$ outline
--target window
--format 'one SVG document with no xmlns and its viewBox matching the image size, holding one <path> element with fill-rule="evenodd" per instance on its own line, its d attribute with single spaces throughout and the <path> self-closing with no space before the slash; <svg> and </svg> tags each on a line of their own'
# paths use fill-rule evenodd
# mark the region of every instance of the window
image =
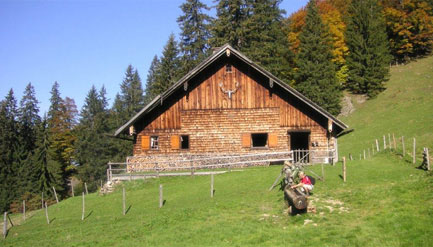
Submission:
<svg viewBox="0 0 433 247">
<path fill-rule="evenodd" d="M 267 147 L 268 138 L 268 134 L 266 133 L 257 133 L 255 134 L 251 134 L 252 143 L 252 147 Z"/>
<path fill-rule="evenodd" d="M 189 149 L 189 136 L 187 135 L 182 135 L 181 138 L 181 149 Z"/>
<path fill-rule="evenodd" d="M 229 64 L 227 64 L 226 67 L 226 71 L 227 73 L 231 73 L 232 71 L 232 66 Z"/>
<path fill-rule="evenodd" d="M 159 143 L 158 139 L 159 140 L 158 136 L 151 136 L 150 143 L 150 145 L 151 149 L 155 150 L 159 149 Z"/>
</svg>

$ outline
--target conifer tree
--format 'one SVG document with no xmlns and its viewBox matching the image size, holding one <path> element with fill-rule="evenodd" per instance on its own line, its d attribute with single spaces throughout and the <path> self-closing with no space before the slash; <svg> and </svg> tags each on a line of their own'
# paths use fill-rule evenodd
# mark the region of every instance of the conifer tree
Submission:
<svg viewBox="0 0 433 247">
<path fill-rule="evenodd" d="M 25 150 L 33 151 L 35 147 L 36 137 L 36 127 L 41 120 L 39 114 L 38 116 L 39 111 L 38 102 L 35 96 L 35 90 L 30 82 L 26 87 L 22 98 L 20 102 L 19 115 L 19 120 L 21 128 L 20 131 L 21 145 L 25 146 Z"/>
<path fill-rule="evenodd" d="M 16 193 L 19 188 L 17 188 L 17 160 L 16 153 L 18 142 L 18 130 L 19 128 L 17 120 L 17 115 L 18 113 L 16 100 L 12 88 L 5 98 L 0 104 L 0 208 L 3 212 L 8 209 L 11 202 L 16 197 Z"/>
<path fill-rule="evenodd" d="M 49 161 L 53 162 L 49 155 L 50 144 L 48 124 L 46 117 L 45 116 L 38 126 L 38 137 L 37 148 L 33 160 L 35 164 L 32 171 L 34 175 L 37 182 L 34 190 L 38 193 L 43 192 L 47 195 L 52 195 L 51 188 L 54 184 L 54 177 L 50 168 L 49 167 Z"/>
<path fill-rule="evenodd" d="M 211 20 L 210 16 L 204 13 L 204 10 L 209 10 L 209 8 L 199 0 L 188 0 L 180 6 L 183 13 L 177 20 L 178 23 L 181 30 L 179 46 L 182 54 L 182 71 L 184 75 L 196 66 L 199 62 L 205 58 L 209 47 L 208 39 L 210 38 L 209 24 Z"/>
<path fill-rule="evenodd" d="M 295 73 L 296 89 L 308 98 L 328 111 L 332 114 L 338 114 L 341 108 L 340 101 L 342 95 L 336 77 L 336 70 L 335 66 L 332 62 L 332 48 L 329 36 L 328 28 L 322 21 L 318 12 L 315 0 L 310 0 L 307 5 L 307 12 L 304 29 L 299 35 L 300 43 L 296 61 L 297 69 Z"/>
<path fill-rule="evenodd" d="M 347 25 L 346 37 L 346 41 L 349 48 L 349 54 L 346 60 L 348 68 L 348 79 L 347 88 L 354 93 L 359 93 L 366 94 L 370 97 L 374 97 L 385 89 L 384 83 L 387 79 L 389 74 L 389 66 L 391 57 L 389 54 L 389 44 L 387 38 L 385 24 L 381 9 L 376 0 L 353 0 L 349 8 L 350 19 Z"/>
<path fill-rule="evenodd" d="M 174 34 L 171 34 L 165 46 L 164 47 L 162 57 L 161 57 L 155 80 L 151 88 L 151 95 L 159 95 L 165 91 L 178 80 L 181 75 L 181 71 L 179 53 L 178 47 Z"/>
<path fill-rule="evenodd" d="M 160 67 L 160 63 L 159 58 L 155 55 L 153 59 L 149 68 L 146 81 L 145 93 L 145 97 L 144 101 L 146 105 L 147 104 L 156 96 L 158 96 L 153 93 L 154 91 L 153 86 L 154 88 L 154 84 L 157 78 L 157 75 L 159 71 Z"/>
</svg>

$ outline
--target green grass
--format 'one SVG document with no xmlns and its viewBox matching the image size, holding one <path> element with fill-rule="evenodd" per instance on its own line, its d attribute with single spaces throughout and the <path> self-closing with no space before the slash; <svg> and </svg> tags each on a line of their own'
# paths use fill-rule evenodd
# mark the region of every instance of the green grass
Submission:
<svg viewBox="0 0 433 247">
<path fill-rule="evenodd" d="M 136 181 L 126 183 L 127 197 L 127 207 L 131 206 L 126 216 L 122 216 L 121 189 L 107 196 L 92 194 L 86 197 L 87 218 L 81 222 L 81 197 L 71 198 L 49 208 L 49 213 L 52 223 L 47 225 L 43 211 L 37 212 L 23 224 L 11 228 L 7 239 L 1 241 L 3 246 L 244 246 L 252 245 L 275 246 L 301 245 L 307 241 L 312 246 L 430 246 L 433 233 L 433 192 L 432 187 L 433 177 L 422 171 L 415 169 L 399 158 L 386 153 L 382 153 L 369 160 L 348 163 L 348 183 L 343 183 L 340 177 L 341 171 L 340 165 L 326 167 L 326 182 L 318 181 L 312 199 L 317 208 L 317 213 L 297 216 L 288 216 L 282 194 L 278 189 L 268 192 L 269 187 L 280 171 L 280 166 L 253 168 L 240 172 L 233 172 L 215 176 L 215 198 L 210 198 L 210 176 L 176 177 Z M 158 209 L 158 188 L 160 182 L 164 185 L 164 195 L 166 202 L 162 209 Z M 311 167 L 316 173 L 320 173 L 320 166 Z M 335 206 L 331 200 L 344 203 Z M 304 226 L 306 219 L 314 221 Z M 329 206 L 334 209 L 331 214 Z"/>
<path fill-rule="evenodd" d="M 412 151 L 412 138 L 416 136 L 418 158 L 420 159 L 423 146 L 433 149 L 433 55 L 403 66 L 396 66 L 391 68 L 391 75 L 390 79 L 386 84 L 387 89 L 376 98 L 361 104 L 357 104 L 356 100 L 353 100 L 356 110 L 349 116 L 340 119 L 356 131 L 339 138 L 339 142 L 340 154 L 346 156 L 350 153 L 359 158 L 359 155 L 364 149 L 371 148 L 375 139 L 378 139 L 382 149 L 383 146 L 383 135 L 385 135 L 388 143 L 388 133 L 394 133 L 398 147 L 401 151 L 401 136 L 405 137 L 406 152 Z"/>
</svg>

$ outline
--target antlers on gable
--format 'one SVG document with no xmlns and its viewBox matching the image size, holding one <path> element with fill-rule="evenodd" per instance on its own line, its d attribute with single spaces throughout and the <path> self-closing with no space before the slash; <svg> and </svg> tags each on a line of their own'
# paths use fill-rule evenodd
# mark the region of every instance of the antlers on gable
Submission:
<svg viewBox="0 0 433 247">
<path fill-rule="evenodd" d="M 219 88 L 220 87 L 222 92 L 228 95 L 228 98 L 231 99 L 232 94 L 237 93 L 235 92 L 239 89 L 240 85 L 239 82 L 236 82 L 235 85 L 235 89 L 231 90 L 228 90 L 224 89 L 223 84 L 221 81 L 219 84 Z"/>
</svg>

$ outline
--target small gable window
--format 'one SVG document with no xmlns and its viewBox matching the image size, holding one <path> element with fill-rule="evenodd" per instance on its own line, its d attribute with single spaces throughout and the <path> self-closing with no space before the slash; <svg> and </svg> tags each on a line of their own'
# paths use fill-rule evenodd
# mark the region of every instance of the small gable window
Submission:
<svg viewBox="0 0 433 247">
<path fill-rule="evenodd" d="M 228 63 L 225 67 L 226 71 L 226 73 L 231 73 L 232 71 L 232 66 L 229 64 Z"/>
<path fill-rule="evenodd" d="M 159 148 L 159 140 L 158 136 L 151 136 L 150 141 L 150 146 L 152 150 L 158 150 Z"/>
</svg>

